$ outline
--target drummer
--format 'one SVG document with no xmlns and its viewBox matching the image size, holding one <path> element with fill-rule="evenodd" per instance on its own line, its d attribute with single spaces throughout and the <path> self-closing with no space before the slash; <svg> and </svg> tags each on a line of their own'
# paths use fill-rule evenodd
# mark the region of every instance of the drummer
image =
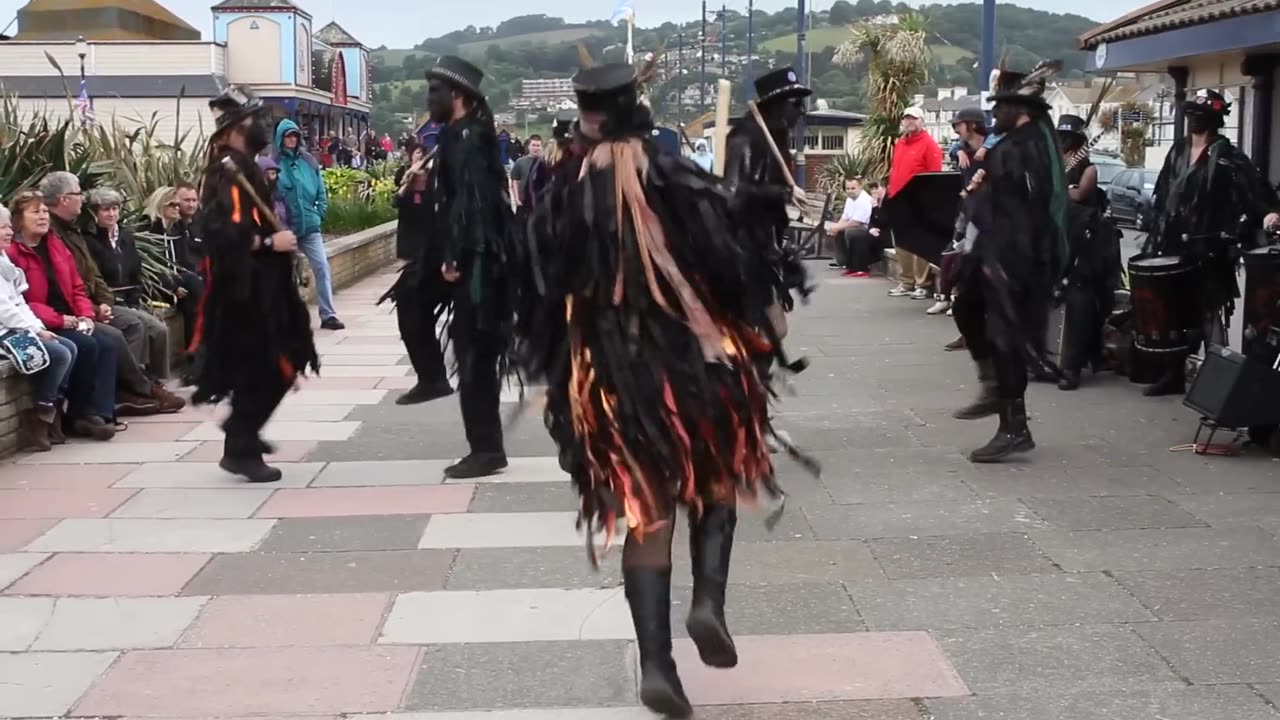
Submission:
<svg viewBox="0 0 1280 720">
<path fill-rule="evenodd" d="M 1239 291 L 1236 279 L 1236 267 L 1241 245 L 1252 248 L 1261 228 L 1271 228 L 1280 223 L 1280 200 L 1246 155 L 1219 132 L 1232 105 L 1217 91 L 1202 88 L 1184 104 L 1187 138 L 1170 149 L 1153 192 L 1152 227 L 1143 249 L 1144 255 L 1177 255 L 1203 264 L 1199 284 L 1203 342 L 1226 345 L 1226 320 L 1232 314 Z M 1171 358 L 1162 378 L 1143 392 L 1148 396 L 1179 394 L 1185 392 L 1184 353 Z M 1185 242 L 1184 237 L 1203 239 L 1195 242 Z M 1198 340 L 1191 351 L 1198 349 Z"/>
</svg>

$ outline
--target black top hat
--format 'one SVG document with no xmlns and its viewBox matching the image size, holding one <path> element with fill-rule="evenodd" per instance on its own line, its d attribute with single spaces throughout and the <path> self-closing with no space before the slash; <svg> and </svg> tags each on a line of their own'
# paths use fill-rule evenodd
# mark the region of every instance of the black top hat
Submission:
<svg viewBox="0 0 1280 720">
<path fill-rule="evenodd" d="M 1004 70 L 993 73 L 995 80 L 992 93 L 988 99 L 993 103 L 1020 103 L 1031 109 L 1048 111 L 1051 107 L 1043 98 L 1046 87 L 1046 80 L 1051 73 L 1038 69 L 1030 74 L 1026 73 Z"/>
<path fill-rule="evenodd" d="M 1086 136 L 1086 124 L 1084 119 L 1078 116 L 1069 114 L 1064 114 L 1059 116 L 1057 124 L 1057 131 L 1060 133 L 1069 133 Z"/>
<path fill-rule="evenodd" d="M 984 126 L 988 123 L 985 113 L 980 108 L 974 107 L 969 107 L 960 109 L 952 118 L 950 124 L 953 126 L 957 124 L 966 122 Z"/>
<path fill-rule="evenodd" d="M 216 97 L 209 101 L 209 107 L 216 117 L 215 134 L 240 122 L 244 119 L 263 111 L 266 107 L 258 96 L 248 87 L 244 85 L 231 85 L 226 88 Z"/>
<path fill-rule="evenodd" d="M 637 70 L 630 64 L 614 63 L 597 66 L 582 70 L 572 79 L 580 110 L 589 111 L 605 111 L 627 105 L 633 105 L 638 101 L 637 86 Z"/>
<path fill-rule="evenodd" d="M 440 79 L 473 96 L 479 98 L 483 97 L 480 87 L 485 74 L 476 66 L 459 57 L 446 55 L 439 58 L 434 66 L 426 71 L 426 79 Z"/>
<path fill-rule="evenodd" d="M 1184 103 L 1183 109 L 1185 113 L 1209 113 L 1224 117 L 1230 114 L 1231 103 L 1227 102 L 1224 96 L 1212 89 L 1200 89 Z"/>
<path fill-rule="evenodd" d="M 813 92 L 801 83 L 797 74 L 792 67 L 783 67 L 762 76 L 755 81 L 755 86 L 758 104 L 762 104 L 775 99 L 808 97 Z"/>
</svg>

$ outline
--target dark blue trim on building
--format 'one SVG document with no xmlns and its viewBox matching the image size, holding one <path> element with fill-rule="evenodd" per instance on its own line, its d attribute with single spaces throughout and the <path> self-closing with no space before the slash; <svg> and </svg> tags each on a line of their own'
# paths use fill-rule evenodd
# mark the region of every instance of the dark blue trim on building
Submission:
<svg viewBox="0 0 1280 720">
<path fill-rule="evenodd" d="M 1115 41 L 1106 43 L 1106 57 L 1103 67 L 1096 67 L 1096 52 L 1088 52 L 1086 72 L 1122 71 L 1130 68 L 1175 61 L 1182 58 L 1235 51 L 1280 44 L 1280 10 L 1232 18 L 1197 26 L 1180 28 L 1151 35 Z"/>
</svg>

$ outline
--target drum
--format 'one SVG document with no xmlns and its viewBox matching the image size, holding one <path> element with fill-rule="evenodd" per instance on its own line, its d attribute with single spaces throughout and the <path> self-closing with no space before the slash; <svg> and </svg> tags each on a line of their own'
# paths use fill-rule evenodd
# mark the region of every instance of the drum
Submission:
<svg viewBox="0 0 1280 720">
<path fill-rule="evenodd" d="M 1270 246 L 1256 249 L 1244 254 L 1245 286 L 1243 301 L 1243 349 L 1245 355 L 1252 355 L 1251 348 L 1260 340 L 1265 340 L 1270 328 L 1280 325 L 1280 246 Z"/>
<path fill-rule="evenodd" d="M 1131 260 L 1128 267 L 1133 315 L 1134 346 L 1143 351 L 1159 353 L 1174 353 L 1189 352 L 1199 343 L 1203 321 L 1200 300 L 1200 266 L 1192 261 L 1179 256 L 1164 256 Z"/>
</svg>

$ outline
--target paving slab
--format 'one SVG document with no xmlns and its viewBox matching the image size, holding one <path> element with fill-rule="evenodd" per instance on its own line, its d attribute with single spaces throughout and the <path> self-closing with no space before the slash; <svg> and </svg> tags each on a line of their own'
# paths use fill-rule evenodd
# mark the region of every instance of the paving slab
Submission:
<svg viewBox="0 0 1280 720">
<path fill-rule="evenodd" d="M 63 717 L 90 686 L 117 657 L 117 652 L 84 652 L 32 653 L 0 654 L 0 677 L 5 679 L 0 685 L 0 717 L 18 718 Z"/>
<path fill-rule="evenodd" d="M 217 488 L 245 489 L 245 480 L 219 469 L 216 460 L 210 462 L 175 462 L 149 463 L 141 466 L 124 477 L 115 486 L 121 488 L 187 488 L 194 489 Z M 283 473 L 282 480 L 271 484 L 271 489 L 294 487 L 305 487 L 325 466 L 321 463 L 280 463 L 276 465 Z"/>
<path fill-rule="evenodd" d="M 380 387 L 381 380 L 376 377 L 313 377 L 305 380 L 302 386 L 305 389 L 334 390 L 352 390 L 375 389 Z"/>
<path fill-rule="evenodd" d="M 1231 527 L 1227 528 L 1197 528 L 1154 530 L 1125 530 L 1090 532 L 1031 532 L 1031 539 L 1051 558 L 1067 571 L 1125 570 L 1142 571 L 1270 566 L 1280 554 L 1280 540 L 1258 528 Z"/>
<path fill-rule="evenodd" d="M 1235 525 L 1251 525 L 1280 522 L 1280 493 L 1245 493 L 1243 494 L 1219 494 L 1181 495 L 1171 498 L 1174 502 L 1201 519 L 1216 527 Z"/>
<path fill-rule="evenodd" d="M 271 442 L 294 441 L 347 441 L 356 431 L 361 423 L 353 421 L 327 422 L 282 421 L 270 421 L 263 430 L 263 437 Z M 204 423 L 183 438 L 188 441 L 207 441 L 222 440 L 224 436 L 220 427 L 215 422 Z"/>
<path fill-rule="evenodd" d="M 284 465 L 290 463 L 300 463 L 308 459 L 308 455 L 316 448 L 318 443 L 314 441 L 287 441 L 273 443 L 276 449 L 275 453 L 265 456 L 265 461 L 286 471 L 286 479 L 275 483 L 277 487 L 288 480 L 288 470 Z M 224 443 L 220 440 L 202 442 L 193 450 L 182 457 L 180 462 L 187 463 L 211 463 L 215 464 L 222 458 Z M 287 484 L 283 486 L 293 486 Z"/>
<path fill-rule="evenodd" d="M 1275 720 L 1280 714 L 1246 686 L 1192 687 L 1162 686 L 1115 692 L 1086 692 L 1063 694 L 1000 695 L 929 700 L 927 706 L 934 720 L 1026 720 L 1030 718 L 1056 718 L 1075 720 L 1222 720 Z"/>
<path fill-rule="evenodd" d="M 441 484 L 444 480 L 443 471 L 448 464 L 442 461 L 422 460 L 395 461 L 335 462 L 328 463 L 311 484 L 312 487 L 349 487 Z"/>
<path fill-rule="evenodd" d="M 0 652 L 17 652 L 26 650 L 38 637 L 53 615 L 55 600 L 51 598 L 24 598 L 5 597 L 0 599 Z"/>
<path fill-rule="evenodd" d="M 107 515 L 132 495 L 132 490 L 107 489 L 32 489 L 0 490 L 0 521 L 15 519 L 28 519 L 99 518 Z"/>
<path fill-rule="evenodd" d="M 983 498 L 1137 496 L 1156 495 L 1165 497 L 1186 492 L 1185 486 L 1155 468 L 1090 467 L 1084 468 L 1044 467 L 1035 463 L 1024 466 L 1011 465 L 998 471 L 977 471 L 964 477 L 964 481 L 978 496 Z"/>
<path fill-rule="evenodd" d="M 113 465 L 175 461 L 196 447 L 196 442 L 101 443 L 73 443 L 57 447 L 54 452 L 24 455 L 17 461 L 21 464 L 36 465 L 96 464 Z"/>
<path fill-rule="evenodd" d="M 621 589 L 544 589 L 404 593 L 397 598 L 384 626 L 379 642 L 389 644 L 499 643 L 544 641 L 634 639 L 635 635 L 627 603 Z"/>
<path fill-rule="evenodd" d="M 919 580 L 901 580 L 888 583 L 849 583 L 847 589 L 868 627 L 873 630 L 929 630 L 947 628 L 982 628 L 1029 625 L 1061 625 L 1142 622 L 1156 619 L 1112 579 L 1100 573 L 1080 574 L 1059 574 L 1025 576 L 996 576 Z"/>
<path fill-rule="evenodd" d="M 9 552 L 21 549 L 56 525 L 59 521 L 55 519 L 18 519 L 0 522 L 0 552 Z"/>
<path fill-rule="evenodd" d="M 777 584 L 736 584 L 728 589 L 726 601 L 726 621 L 733 632 L 754 635 L 787 635 L 860 633 L 867 628 L 844 586 L 837 582 L 819 582 Z M 671 609 L 673 637 L 689 637 L 684 625 L 692 602 L 692 588 L 686 575 L 682 580 L 685 584 L 673 588 Z"/>
<path fill-rule="evenodd" d="M 697 709 L 697 717 L 701 720 L 920 720 L 921 715 L 914 703 L 908 700 L 871 700 L 867 701 L 799 702 L 783 704 L 763 704 L 715 706 Z"/>
<path fill-rule="evenodd" d="M 479 483 L 469 509 L 473 513 L 565 512 L 576 512 L 580 504 L 579 496 L 568 482 L 563 483 Z"/>
<path fill-rule="evenodd" d="M 1148 572 L 1114 572 L 1115 579 L 1160 620 L 1210 620 L 1269 619 L 1280 617 L 1280 568 L 1240 568 L 1209 570 L 1183 570 Z"/>
<path fill-rule="evenodd" d="M 109 487 L 138 466 L 129 464 L 115 465 L 25 465 L 14 463 L 0 464 L 0 488 L 9 489 L 97 489 Z"/>
<path fill-rule="evenodd" d="M 1060 572 L 1055 565 L 1026 535 L 1018 533 L 883 539 L 869 541 L 869 547 L 889 578 L 900 579 L 944 577 L 987 576 L 994 574 L 1023 575 Z"/>
<path fill-rule="evenodd" d="M 398 550 L 413 550 L 417 548 L 428 521 L 429 516 L 395 515 L 383 516 L 305 518 L 288 518 L 277 521 L 271 532 L 258 548 L 262 552 L 332 552 Z"/>
<path fill-rule="evenodd" d="M 1029 509 L 1018 500 L 995 500 L 982 502 L 950 502 L 811 506 L 803 507 L 805 516 L 819 538 L 828 540 L 870 538 L 907 537 L 926 535 L 1021 532 L 1048 527 Z"/>
<path fill-rule="evenodd" d="M 412 515 L 466 512 L 475 486 L 459 485 L 316 488 L 278 490 L 256 513 L 257 517 L 278 518 Z"/>
<path fill-rule="evenodd" d="M 465 548 L 459 551 L 450 573 L 445 590 L 485 590 L 558 588 L 567 589 L 615 588 L 621 585 L 620 547 L 600 558 L 600 569 L 592 569 L 584 547 Z M 677 576 L 673 575 L 673 583 L 678 582 Z"/>
<path fill-rule="evenodd" d="M 45 553 L 2 553 L 0 557 L 0 591 L 13 583 L 51 556 Z"/>
<path fill-rule="evenodd" d="M 272 494 L 274 490 L 246 487 L 217 489 L 153 488 L 138 490 L 134 496 L 111 513 L 112 518 L 150 518 L 154 519 L 175 518 L 239 519 L 249 518 Z"/>
<path fill-rule="evenodd" d="M 348 420 L 358 406 L 354 404 L 295 404 L 280 406 L 271 417 L 273 422 L 334 422 Z"/>
<path fill-rule="evenodd" d="M 104 518 L 100 519 L 66 519 L 28 546 L 27 550 L 51 552 L 102 553 L 118 552 L 129 553 L 194 553 L 245 552 L 254 548 L 269 532 L 273 521 L 262 519 L 222 519 L 218 520 L 196 519 L 169 520 Z"/>
<path fill-rule="evenodd" d="M 1053 498 L 1024 497 L 1022 501 L 1034 512 L 1054 528 L 1064 530 L 1106 530 L 1178 528 L 1207 526 L 1204 521 L 1163 497 L 1139 496 L 1121 497 Z"/>
<path fill-rule="evenodd" d="M 1274 682 L 1280 677 L 1280 659 L 1274 651 L 1280 641 L 1280 621 L 1270 620 L 1220 620 L 1152 623 L 1134 625 L 1135 631 L 1162 655 L 1181 675 L 1194 684 Z"/>
<path fill-rule="evenodd" d="M 654 714 L 642 707 L 618 707 L 612 708 L 594 707 L 592 708 L 565 708 L 431 712 L 413 713 L 402 713 L 376 716 L 352 716 L 352 720 L 653 720 Z"/>
<path fill-rule="evenodd" d="M 497 643 L 430 645 L 422 648 L 421 664 L 412 687 L 406 696 L 405 709 L 413 711 L 554 708 L 589 708 L 638 705 L 635 683 L 635 667 L 630 660 L 627 641 L 594 640 L 503 644 Z"/>
<path fill-rule="evenodd" d="M 391 597 L 385 594 L 367 593 L 339 595 L 276 595 L 228 596 L 213 598 L 203 609 L 198 619 L 187 629 L 177 646 L 188 648 L 250 647 L 311 647 L 331 645 L 369 645 L 375 640 L 382 617 Z"/>
<path fill-rule="evenodd" d="M 324 361 L 324 373 L 328 373 L 333 369 L 344 366 L 371 367 L 401 365 L 400 361 L 405 355 L 383 354 L 352 354 L 350 355 L 343 355 L 325 356 Z"/>
<path fill-rule="evenodd" d="M 320 406 L 375 405 L 387 398 L 387 391 L 377 389 L 345 390 L 305 389 L 298 392 L 289 394 L 281 403 L 281 407 L 304 406 Z"/>
<path fill-rule="evenodd" d="M 740 636 L 735 639 L 741 661 L 735 669 L 723 670 L 703 666 L 690 640 L 677 641 L 674 655 L 691 701 L 697 705 L 718 705 L 959 696 L 970 692 L 936 643 L 925 633 L 862 633 L 852 634 L 773 636 Z"/>
<path fill-rule="evenodd" d="M 165 716 L 206 717 L 271 714 L 303 714 L 387 712 L 396 709 L 413 670 L 417 651 L 411 648 L 321 647 L 207 650 L 147 650 L 127 653 L 97 682 L 75 708 L 77 716 Z"/>
<path fill-rule="evenodd" d="M 59 598 L 46 625 L 32 645 L 33 650 L 61 651 L 76 650 L 123 650 L 171 647 L 190 624 L 208 599 L 203 597 L 178 597 L 162 598 L 137 597 L 133 598 Z"/>
<path fill-rule="evenodd" d="M 500 513 L 475 513 L 432 516 L 419 545 L 423 548 L 531 547 L 562 546 L 585 546 L 585 536 L 575 528 L 577 512 L 531 512 L 518 514 Z M 603 544 L 603 535 L 596 543 Z"/>
<path fill-rule="evenodd" d="M 1073 691 L 1125 692 L 1169 683 L 1183 685 L 1182 680 L 1144 640 L 1127 627 L 1114 625 L 1082 625 L 1073 627 L 1030 627 L 938 630 L 932 634 L 972 691 L 978 695 L 1043 693 Z"/>
<path fill-rule="evenodd" d="M 214 557 L 183 590 L 184 594 L 196 595 L 301 594 L 326 594 L 442 590 L 454 554 L 451 550 L 412 550 L 406 551 L 320 553 L 231 553 Z"/>
<path fill-rule="evenodd" d="M 733 584 L 763 584 L 869 582 L 883 580 L 886 576 L 863 541 L 796 541 L 792 542 L 737 542 L 732 551 L 729 582 Z M 691 572 L 688 553 L 683 547 L 674 553 L 673 583 L 690 584 Z M 678 534 L 676 542 L 687 540 Z"/>
<path fill-rule="evenodd" d="M 192 422 L 144 423 L 130 426 L 127 431 L 118 433 L 112 441 L 113 444 L 128 443 L 156 443 L 173 442 L 183 440 L 186 435 L 198 427 L 204 420 L 196 420 Z"/>
<path fill-rule="evenodd" d="M 330 363 L 326 361 L 322 377 L 330 378 L 345 377 L 401 377 L 411 374 L 412 368 L 408 366 L 395 364 L 379 365 L 366 363 L 353 365 L 337 363 Z"/>
<path fill-rule="evenodd" d="M 177 594 L 211 557 L 206 554 L 155 554 L 57 553 L 29 572 L 5 591 L 9 594 L 26 595 L 129 597 L 134 596 L 162 596 Z"/>
</svg>

